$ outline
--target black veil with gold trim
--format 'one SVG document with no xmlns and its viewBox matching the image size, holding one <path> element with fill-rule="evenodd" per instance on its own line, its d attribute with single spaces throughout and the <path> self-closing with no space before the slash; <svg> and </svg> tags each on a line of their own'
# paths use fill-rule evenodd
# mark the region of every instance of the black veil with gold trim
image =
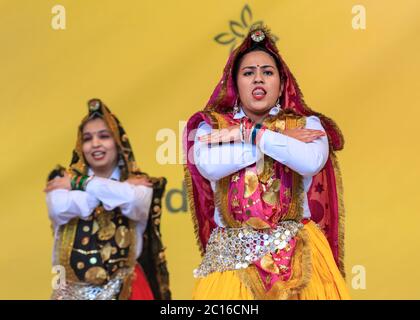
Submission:
<svg viewBox="0 0 420 320">
<path fill-rule="evenodd" d="M 82 148 L 82 130 L 85 123 L 90 120 L 96 117 L 102 118 L 110 129 L 117 146 L 119 159 L 118 163 L 121 173 L 121 182 L 132 176 L 146 176 L 153 184 L 153 189 L 152 202 L 149 211 L 149 217 L 145 231 L 143 235 L 143 247 L 141 255 L 137 260 L 143 268 L 153 293 L 155 299 L 162 300 L 167 300 L 171 299 L 171 293 L 169 287 L 169 275 L 164 251 L 166 250 L 162 242 L 160 230 L 162 199 L 165 189 L 167 180 L 163 177 L 151 177 L 146 173 L 141 171 L 137 166 L 130 142 L 124 129 L 121 125 L 118 119 L 100 99 L 92 99 L 88 101 L 89 114 L 84 117 L 79 127 L 76 146 L 73 152 L 72 159 L 68 171 L 72 174 L 83 175 L 87 175 L 88 166 L 84 158 Z M 58 175 L 62 176 L 65 168 L 59 166 L 48 175 L 48 181 Z"/>
</svg>

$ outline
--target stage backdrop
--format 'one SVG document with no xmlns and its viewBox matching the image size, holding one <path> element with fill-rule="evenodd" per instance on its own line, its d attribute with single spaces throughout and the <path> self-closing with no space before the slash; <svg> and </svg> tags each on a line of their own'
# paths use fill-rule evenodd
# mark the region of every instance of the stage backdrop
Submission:
<svg viewBox="0 0 420 320">
<path fill-rule="evenodd" d="M 360 0 L 323 1 L 299 0 L 126 1 L 80 0 L 4 1 L 0 3 L 0 109 L 1 164 L 0 175 L 1 212 L 0 217 L 0 299 L 48 299 L 51 291 L 51 263 L 52 237 L 43 190 L 48 172 L 58 163 L 68 165 L 75 141 L 77 125 L 86 113 L 86 101 L 94 97 L 101 98 L 118 116 L 128 132 L 141 168 L 148 173 L 167 177 L 168 184 L 162 221 L 163 240 L 166 246 L 172 293 L 175 299 L 190 299 L 193 285 L 192 271 L 200 260 L 185 196 L 180 150 L 180 128 L 191 114 L 203 108 L 220 76 L 230 50 L 237 45 L 252 24 L 263 22 L 271 28 L 283 56 L 300 84 L 308 105 L 336 120 L 346 137 L 345 149 L 339 155 L 343 174 L 346 212 L 346 260 L 347 282 L 355 299 L 420 299 L 418 184 L 420 180 L 418 126 L 420 114 L 419 101 L 420 2 L 416 0 L 388 1 Z M 169 163 L 159 162 L 157 155 L 167 143 L 172 147 L 164 152 Z"/>
</svg>

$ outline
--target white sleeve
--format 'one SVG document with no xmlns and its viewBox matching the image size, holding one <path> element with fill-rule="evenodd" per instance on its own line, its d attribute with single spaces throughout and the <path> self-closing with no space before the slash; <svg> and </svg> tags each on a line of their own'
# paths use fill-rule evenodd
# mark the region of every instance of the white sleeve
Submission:
<svg viewBox="0 0 420 320">
<path fill-rule="evenodd" d="M 117 207 L 120 207 L 122 214 L 126 216 L 130 219 L 138 222 L 147 223 L 148 214 L 152 199 L 153 189 L 149 187 L 140 185 L 141 186 L 135 186 L 125 182 L 114 181 L 106 178 L 94 177 L 87 185 L 86 192 L 92 195 L 103 203 L 104 208 L 107 210 L 112 210 Z"/>
<path fill-rule="evenodd" d="M 57 226 L 68 223 L 71 219 L 76 217 L 87 218 L 99 204 L 99 201 L 94 197 L 82 191 L 71 191 L 63 189 L 57 189 L 47 193 L 46 198 L 49 216 L 52 222 Z"/>
<path fill-rule="evenodd" d="M 328 158 L 329 152 L 328 136 L 324 136 L 309 143 L 305 143 L 277 132 L 266 130 L 262 136 L 259 145 L 263 153 L 269 156 L 297 172 L 303 176 L 313 176 L 323 168 Z M 306 124 L 305 128 L 325 131 L 318 117 L 314 116 L 306 117 Z"/>
<path fill-rule="evenodd" d="M 256 162 L 263 154 L 252 144 L 239 142 L 230 144 L 226 143 L 219 145 L 214 144 L 210 146 L 208 143 L 199 141 L 197 137 L 211 133 L 212 129 L 206 122 L 202 122 L 199 126 L 194 141 L 194 161 L 201 175 L 211 181 L 216 181 L 222 178 L 240 170 Z"/>
</svg>

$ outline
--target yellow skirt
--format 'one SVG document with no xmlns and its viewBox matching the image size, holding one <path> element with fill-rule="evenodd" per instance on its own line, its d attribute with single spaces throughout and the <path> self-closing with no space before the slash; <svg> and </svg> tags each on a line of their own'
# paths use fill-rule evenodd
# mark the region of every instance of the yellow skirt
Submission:
<svg viewBox="0 0 420 320">
<path fill-rule="evenodd" d="M 340 272 L 337 267 L 328 242 L 321 230 L 316 226 L 314 222 L 310 221 L 304 227 L 308 234 L 311 252 L 312 272 L 311 278 L 307 286 L 291 299 L 306 300 L 340 300 L 351 299 L 345 282 Z M 225 300 L 250 300 L 254 299 L 252 294 L 246 285 L 242 283 L 235 271 L 228 271 L 224 272 L 215 272 L 204 278 L 197 279 L 193 292 L 193 299 L 202 300 L 212 300 L 216 299 Z"/>
</svg>

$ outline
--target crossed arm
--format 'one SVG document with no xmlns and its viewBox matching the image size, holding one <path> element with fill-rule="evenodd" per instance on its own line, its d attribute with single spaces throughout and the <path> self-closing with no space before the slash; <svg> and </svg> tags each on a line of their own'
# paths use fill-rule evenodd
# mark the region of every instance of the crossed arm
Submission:
<svg viewBox="0 0 420 320">
<path fill-rule="evenodd" d="M 329 151 L 328 140 L 319 118 L 312 116 L 307 118 L 306 124 L 305 128 L 298 129 L 286 130 L 282 133 L 266 130 L 257 141 L 256 145 L 241 142 L 239 126 L 234 126 L 227 129 L 229 130 L 212 130 L 210 126 L 204 122 L 200 124 L 195 138 L 194 149 L 194 160 L 200 173 L 209 180 L 216 181 L 256 162 L 265 154 L 285 165 L 303 176 L 313 176 L 322 169 L 328 158 Z"/>
<path fill-rule="evenodd" d="M 120 207 L 122 214 L 133 220 L 138 222 L 147 223 L 148 213 L 152 199 L 152 192 L 151 183 L 144 178 L 131 178 L 123 182 L 115 181 L 104 178 L 95 177 L 89 182 L 85 191 L 71 190 L 70 182 L 70 178 L 67 173 L 62 177 L 57 177 L 48 182 L 47 186 L 44 190 L 47 194 L 47 204 L 50 219 L 57 225 L 62 225 L 68 223 L 72 218 L 79 217 L 84 219 L 91 215 L 92 212 L 101 202 L 106 210 L 112 210 L 117 207 Z"/>
</svg>

